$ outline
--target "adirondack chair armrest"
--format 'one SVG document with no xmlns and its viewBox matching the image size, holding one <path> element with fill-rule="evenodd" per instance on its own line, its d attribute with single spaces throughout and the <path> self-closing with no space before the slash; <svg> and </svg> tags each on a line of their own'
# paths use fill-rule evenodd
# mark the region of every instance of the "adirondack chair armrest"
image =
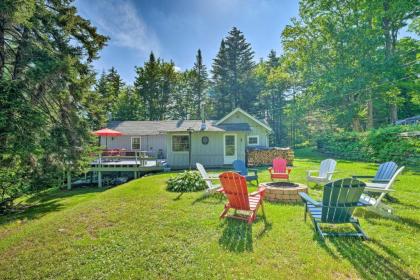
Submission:
<svg viewBox="0 0 420 280">
<path fill-rule="evenodd" d="M 369 187 L 365 187 L 365 189 L 364 190 L 368 192 L 386 193 L 392 192 L 395 190 L 391 189 L 385 189 L 379 188 Z"/>
<path fill-rule="evenodd" d="M 313 172 L 314 173 L 319 172 L 319 170 L 307 170 L 307 176 L 311 176 Z"/>
<path fill-rule="evenodd" d="M 258 187 L 260 188 L 256 191 L 249 194 L 249 196 L 254 196 L 259 194 L 260 195 L 263 197 L 265 193 L 265 187 Z"/>
<path fill-rule="evenodd" d="M 386 179 L 376 179 L 374 180 L 370 181 L 373 183 L 387 183 L 390 181 Z"/>
<path fill-rule="evenodd" d="M 303 192 L 299 192 L 299 194 L 304 201 L 305 203 L 309 203 L 314 205 L 317 206 L 321 206 L 322 204 L 320 202 L 316 201 L 307 194 Z"/>
<path fill-rule="evenodd" d="M 334 171 L 330 172 L 327 172 L 327 174 L 341 173 L 343 172 L 341 171 Z"/>
<path fill-rule="evenodd" d="M 219 180 L 219 174 L 208 174 L 208 179 L 213 180 Z"/>
<path fill-rule="evenodd" d="M 248 171 L 253 172 L 254 172 L 255 175 L 257 175 L 258 171 L 258 169 L 248 169 Z"/>
<path fill-rule="evenodd" d="M 374 178 L 374 176 L 370 176 L 358 175 L 352 175 L 352 178 L 356 179 L 357 178 Z"/>
</svg>

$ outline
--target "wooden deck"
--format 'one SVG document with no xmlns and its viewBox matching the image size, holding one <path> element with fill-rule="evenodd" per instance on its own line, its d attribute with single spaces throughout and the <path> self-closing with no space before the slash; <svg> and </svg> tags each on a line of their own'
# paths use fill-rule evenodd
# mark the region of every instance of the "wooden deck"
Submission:
<svg viewBox="0 0 420 280">
<path fill-rule="evenodd" d="M 164 171 L 166 167 L 166 161 L 163 159 L 158 159 L 150 157 L 126 156 L 104 156 L 100 155 L 98 158 L 90 163 L 90 167 L 88 171 L 96 172 L 98 180 L 98 187 L 102 187 L 103 183 L 102 176 L 102 172 L 134 172 L 134 178 L 138 178 L 140 174 L 149 172 Z M 67 178 L 67 188 L 71 190 L 71 176 L 68 171 Z"/>
</svg>

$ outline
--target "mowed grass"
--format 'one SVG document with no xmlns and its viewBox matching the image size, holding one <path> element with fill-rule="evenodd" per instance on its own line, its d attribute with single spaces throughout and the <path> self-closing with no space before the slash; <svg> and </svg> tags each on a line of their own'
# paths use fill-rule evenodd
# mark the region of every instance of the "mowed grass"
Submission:
<svg viewBox="0 0 420 280">
<path fill-rule="evenodd" d="M 227 219 L 221 221 L 218 217 L 226 200 L 221 196 L 203 198 L 201 192 L 184 194 L 170 193 L 165 190 L 165 181 L 175 173 L 168 173 L 148 176 L 111 189 L 79 189 L 71 191 L 50 191 L 26 201 L 33 206 L 22 213 L 0 217 L 0 279 L 335 279 L 420 279 L 420 175 L 406 170 L 395 186 L 392 202 L 384 200 L 386 204 L 394 209 L 394 215 L 386 217 L 365 209 L 359 209 L 356 214 L 360 218 L 362 227 L 370 238 L 369 242 L 354 238 L 327 238 L 324 242 L 315 236 L 312 223 L 303 221 L 303 206 L 265 203 L 268 225 L 260 218 L 250 227 L 239 221 Z M 316 168 L 323 156 L 308 152 L 301 152 L 295 162 L 291 176 L 293 181 L 305 182 L 305 170 Z M 339 161 L 337 178 L 355 174 L 374 175 L 377 165 L 368 163 Z M 310 186 L 310 195 L 320 199 L 323 189 Z M 261 168 L 260 181 L 268 181 L 268 173 Z"/>
</svg>

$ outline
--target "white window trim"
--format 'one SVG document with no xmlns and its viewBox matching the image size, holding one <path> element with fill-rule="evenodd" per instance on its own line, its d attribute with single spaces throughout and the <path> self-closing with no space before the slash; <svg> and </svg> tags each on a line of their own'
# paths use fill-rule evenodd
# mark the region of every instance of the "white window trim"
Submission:
<svg viewBox="0 0 420 280">
<path fill-rule="evenodd" d="M 259 135 L 251 135 L 247 136 L 247 145 L 250 146 L 256 146 L 260 145 L 260 140 Z M 257 143 L 255 144 L 250 144 L 249 141 L 250 138 L 252 138 L 255 137 L 257 138 Z"/>
<path fill-rule="evenodd" d="M 131 142 L 130 149 L 133 151 L 140 151 L 141 149 L 142 137 L 140 136 L 134 136 L 132 137 L 131 138 Z M 139 147 L 140 145 L 139 149 L 133 149 L 133 140 L 134 138 L 138 138 L 140 140 Z"/>
<path fill-rule="evenodd" d="M 237 152 L 238 148 L 238 144 L 237 139 L 238 139 L 237 134 L 224 134 L 223 139 L 223 154 L 224 158 L 227 157 L 233 157 L 237 158 L 238 150 Z M 226 156 L 226 136 L 234 136 L 235 138 L 235 154 L 232 156 Z"/>
<path fill-rule="evenodd" d="M 173 136 L 188 136 L 189 138 L 189 134 L 171 134 L 171 138 L 170 136 L 171 141 L 170 148 L 171 148 L 171 152 L 173 153 L 182 154 L 189 153 L 189 149 L 188 151 L 173 151 Z M 190 142 L 191 144 L 191 141 Z"/>
</svg>

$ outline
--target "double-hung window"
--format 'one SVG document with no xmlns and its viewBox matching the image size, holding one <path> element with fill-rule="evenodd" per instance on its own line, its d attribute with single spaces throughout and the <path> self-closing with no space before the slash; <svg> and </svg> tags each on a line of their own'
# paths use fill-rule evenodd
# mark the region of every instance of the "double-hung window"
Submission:
<svg viewBox="0 0 420 280">
<path fill-rule="evenodd" d="M 141 137 L 132 137 L 131 140 L 131 150 L 140 150 L 141 148 Z"/>
<path fill-rule="evenodd" d="M 189 150 L 189 136 L 187 135 L 173 135 L 172 138 L 172 151 L 175 152 L 188 152 Z"/>
<path fill-rule="evenodd" d="M 252 146 L 252 145 L 256 146 L 254 145 L 259 145 L 259 136 L 257 135 L 253 136 L 248 136 L 248 145 Z"/>
</svg>

